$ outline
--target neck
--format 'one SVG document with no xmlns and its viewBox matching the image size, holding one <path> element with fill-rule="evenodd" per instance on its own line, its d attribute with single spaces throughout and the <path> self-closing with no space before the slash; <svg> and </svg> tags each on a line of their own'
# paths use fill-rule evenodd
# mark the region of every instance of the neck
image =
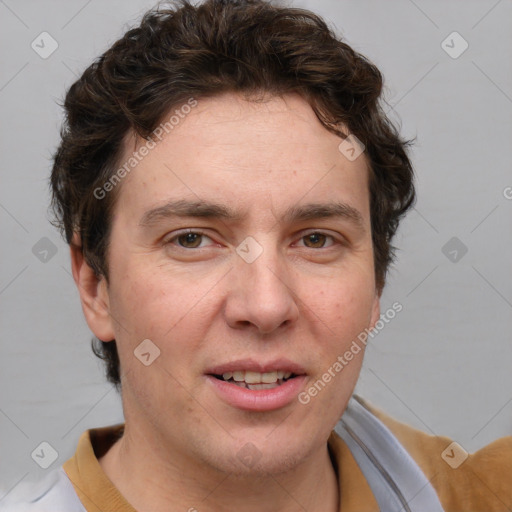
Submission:
<svg viewBox="0 0 512 512">
<path fill-rule="evenodd" d="M 164 450 L 154 437 L 126 428 L 124 434 L 98 462 L 113 484 L 131 505 L 139 512 L 163 512 L 171 509 L 206 512 L 216 512 L 222 510 L 237 510 L 241 512 L 258 512 L 263 509 L 269 512 L 295 512 L 302 509 L 311 512 L 337 512 L 339 508 L 338 481 L 328 453 L 327 443 L 303 463 L 282 473 L 276 474 L 240 475 L 220 471 L 173 449 L 172 454 Z"/>
</svg>

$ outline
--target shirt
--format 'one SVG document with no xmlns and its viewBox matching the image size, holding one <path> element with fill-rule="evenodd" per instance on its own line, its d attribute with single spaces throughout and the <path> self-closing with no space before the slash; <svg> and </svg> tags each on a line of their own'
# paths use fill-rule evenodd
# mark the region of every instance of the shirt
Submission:
<svg viewBox="0 0 512 512">
<path fill-rule="evenodd" d="M 394 419 L 364 401 L 364 406 L 387 427 L 415 461 L 435 490 L 446 512 L 503 512 L 512 510 L 512 436 L 501 438 L 473 454 L 468 454 L 449 438 L 429 435 Z M 115 487 L 100 466 L 98 460 L 123 434 L 124 424 L 86 430 L 81 436 L 75 453 L 61 468 L 71 483 L 76 495 L 69 499 L 69 503 L 75 498 L 74 508 L 70 505 L 66 512 L 78 511 L 97 512 L 136 512 Z M 340 512 L 379 512 L 379 506 L 367 480 L 347 445 L 336 432 L 332 431 L 328 439 L 328 449 L 338 482 L 340 502 Z M 22 508 L 10 509 L 5 511 L 22 512 Z M 27 512 L 36 509 L 26 507 Z"/>
</svg>

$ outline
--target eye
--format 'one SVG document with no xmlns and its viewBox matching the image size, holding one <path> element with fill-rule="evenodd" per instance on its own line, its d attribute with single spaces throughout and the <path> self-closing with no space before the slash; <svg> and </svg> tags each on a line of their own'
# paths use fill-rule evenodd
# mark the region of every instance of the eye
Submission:
<svg viewBox="0 0 512 512">
<path fill-rule="evenodd" d="M 315 248 L 315 249 L 328 247 L 333 245 L 335 241 L 333 236 L 328 235 L 324 233 L 318 232 L 312 232 L 302 237 L 301 239 L 306 247 L 311 248 Z"/>
<path fill-rule="evenodd" d="M 164 243 L 169 244 L 173 244 L 186 249 L 193 249 L 203 247 L 208 244 L 202 243 L 208 240 L 212 241 L 209 237 L 200 232 L 196 231 L 189 231 L 176 235 L 169 239 Z"/>
</svg>

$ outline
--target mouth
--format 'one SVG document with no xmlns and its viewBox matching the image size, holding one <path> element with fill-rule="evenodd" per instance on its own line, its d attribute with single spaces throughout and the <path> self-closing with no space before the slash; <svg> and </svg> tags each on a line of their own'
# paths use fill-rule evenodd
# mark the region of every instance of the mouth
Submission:
<svg viewBox="0 0 512 512">
<path fill-rule="evenodd" d="M 234 384 L 240 387 L 251 390 L 262 390 L 273 389 L 280 386 L 289 380 L 299 376 L 294 373 L 289 371 L 281 370 L 261 373 L 259 372 L 243 370 L 238 370 L 217 374 L 210 374 L 215 378 L 222 381 Z"/>
<path fill-rule="evenodd" d="M 291 404 L 296 399 L 298 394 L 304 387 L 307 377 L 305 370 L 301 366 L 286 359 L 282 358 L 269 363 L 261 363 L 252 359 L 238 360 L 211 368 L 207 371 L 205 375 L 214 394 L 224 402 L 235 408 L 252 411 L 269 411 L 281 408 Z"/>
</svg>

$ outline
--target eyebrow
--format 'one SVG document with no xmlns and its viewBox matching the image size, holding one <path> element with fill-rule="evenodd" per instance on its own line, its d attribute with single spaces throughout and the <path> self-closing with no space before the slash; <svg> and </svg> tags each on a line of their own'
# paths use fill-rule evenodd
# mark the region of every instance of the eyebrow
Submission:
<svg viewBox="0 0 512 512">
<path fill-rule="evenodd" d="M 166 219 L 177 217 L 185 217 L 217 219 L 229 221 L 239 221 L 245 216 L 245 212 L 234 210 L 224 205 L 212 202 L 181 200 L 174 200 L 144 213 L 139 223 L 140 227 L 150 227 Z M 339 218 L 349 221 L 356 227 L 364 231 L 365 225 L 362 214 L 355 208 L 345 203 L 339 202 L 329 202 L 325 203 L 312 203 L 290 207 L 283 215 L 283 220 L 289 223 L 330 218 Z"/>
<path fill-rule="evenodd" d="M 349 221 L 362 230 L 366 229 L 362 214 L 355 208 L 345 203 L 339 202 L 329 202 L 327 203 L 313 203 L 291 207 L 284 213 L 284 220 L 290 222 L 314 220 L 329 218 L 340 218 Z"/>
<path fill-rule="evenodd" d="M 145 213 L 138 224 L 143 227 L 149 227 L 157 223 L 162 220 L 175 217 L 188 217 L 207 218 L 231 220 L 233 221 L 242 219 L 242 214 L 222 205 L 211 202 L 180 200 L 171 201 L 159 207 L 150 210 Z"/>
</svg>

